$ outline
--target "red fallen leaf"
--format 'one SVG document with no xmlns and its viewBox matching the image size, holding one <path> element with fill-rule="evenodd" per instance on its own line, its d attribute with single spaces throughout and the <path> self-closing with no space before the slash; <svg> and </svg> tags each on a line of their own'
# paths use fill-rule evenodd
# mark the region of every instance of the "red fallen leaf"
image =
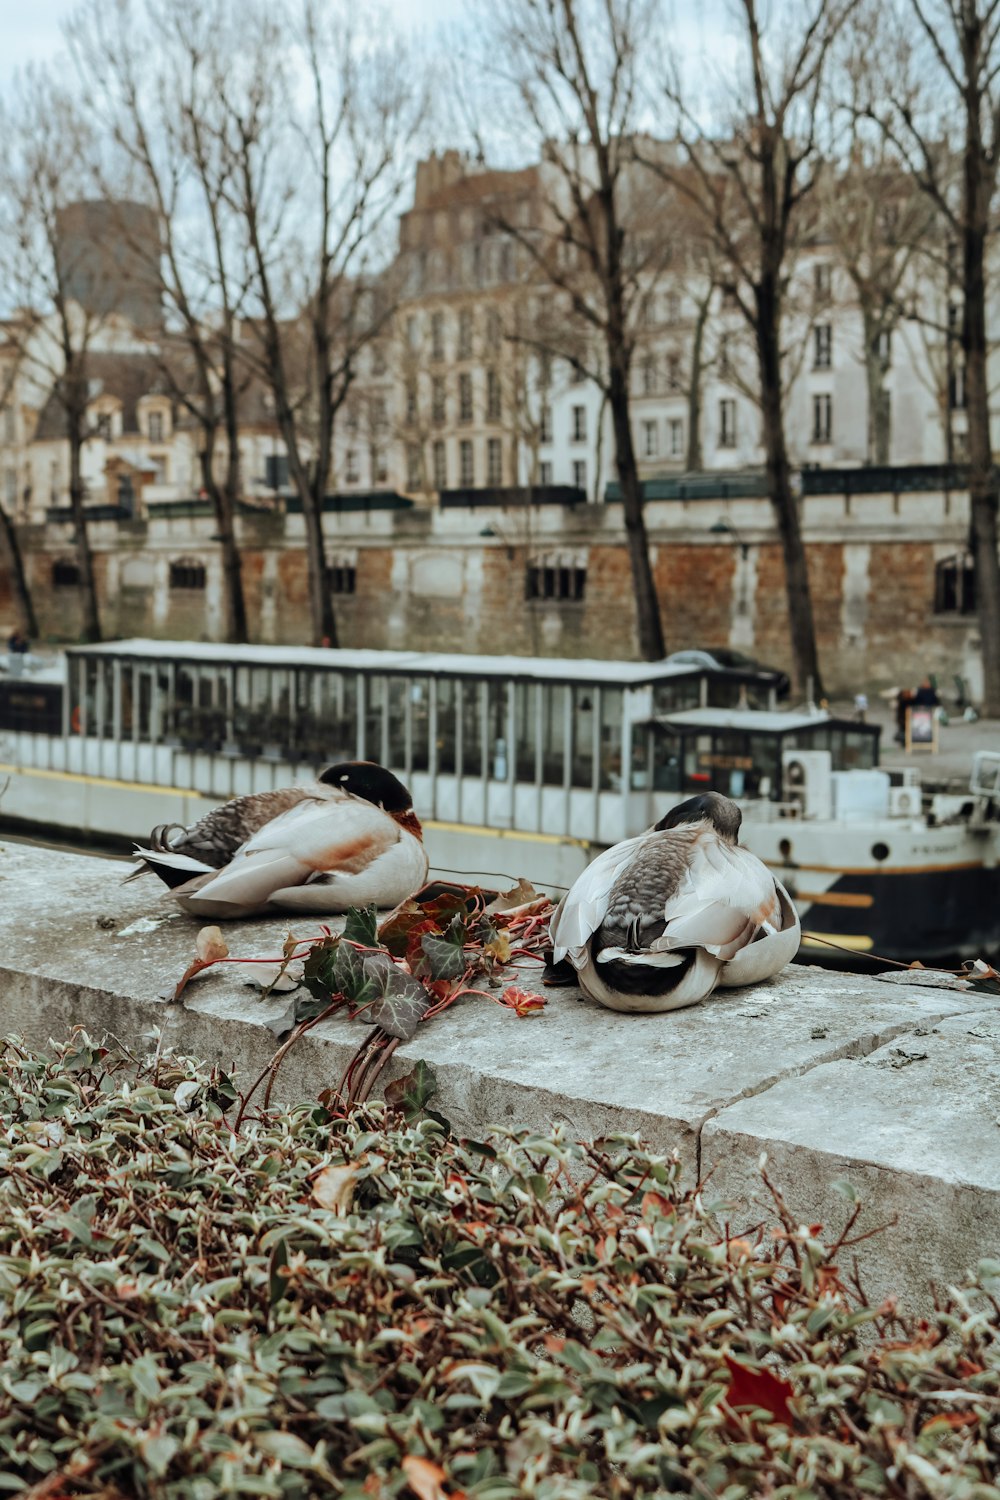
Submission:
<svg viewBox="0 0 1000 1500">
<path fill-rule="evenodd" d="M 795 1393 L 792 1386 L 766 1369 L 752 1369 L 741 1364 L 727 1355 L 723 1356 L 732 1378 L 726 1399 L 731 1408 L 758 1408 L 766 1411 L 776 1420 L 790 1426 L 795 1419 L 787 1401 Z"/>
<path fill-rule="evenodd" d="M 546 1005 L 546 999 L 540 995 L 528 992 L 515 986 L 510 986 L 502 992 L 498 1000 L 500 1004 L 514 1010 L 519 1017 L 528 1016 L 541 1010 Z"/>
</svg>

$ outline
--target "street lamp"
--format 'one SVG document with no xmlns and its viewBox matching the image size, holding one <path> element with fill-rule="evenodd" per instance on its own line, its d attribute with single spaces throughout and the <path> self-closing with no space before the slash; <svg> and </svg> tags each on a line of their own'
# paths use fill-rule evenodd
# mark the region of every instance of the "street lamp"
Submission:
<svg viewBox="0 0 1000 1500">
<path fill-rule="evenodd" d="M 724 517 L 720 517 L 709 529 L 711 534 L 718 535 L 731 535 L 741 549 L 741 556 L 745 561 L 749 554 L 749 545 L 744 539 L 736 526 Z"/>
</svg>

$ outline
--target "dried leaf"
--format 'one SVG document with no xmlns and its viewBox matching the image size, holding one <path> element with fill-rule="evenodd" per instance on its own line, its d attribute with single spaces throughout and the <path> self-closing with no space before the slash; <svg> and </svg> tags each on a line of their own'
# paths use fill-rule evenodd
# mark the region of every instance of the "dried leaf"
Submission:
<svg viewBox="0 0 1000 1500">
<path fill-rule="evenodd" d="M 547 900 L 544 896 L 539 895 L 529 881 L 522 876 L 513 887 L 495 897 L 485 910 L 489 914 L 506 913 Z"/>
<path fill-rule="evenodd" d="M 504 990 L 499 998 L 499 1003 L 514 1010 L 519 1017 L 525 1017 L 536 1013 L 543 1009 L 546 1003 L 546 998 L 540 995 L 526 991 L 516 986 L 510 986 Z"/>
<path fill-rule="evenodd" d="M 401 1467 L 406 1476 L 409 1487 L 420 1500 L 460 1500 L 455 1491 L 450 1496 L 441 1483 L 447 1478 L 444 1469 L 429 1460 L 413 1455 L 408 1455 L 402 1459 Z"/>
<path fill-rule="evenodd" d="M 345 1217 L 350 1211 L 353 1200 L 356 1180 L 360 1173 L 359 1163 L 349 1163 L 341 1166 L 329 1166 L 324 1168 L 311 1179 L 312 1198 L 319 1206 Z"/>
<path fill-rule="evenodd" d="M 203 964 L 209 964 L 222 960 L 229 956 L 229 949 L 218 926 L 205 926 L 199 930 L 196 940 L 196 954 Z"/>
</svg>

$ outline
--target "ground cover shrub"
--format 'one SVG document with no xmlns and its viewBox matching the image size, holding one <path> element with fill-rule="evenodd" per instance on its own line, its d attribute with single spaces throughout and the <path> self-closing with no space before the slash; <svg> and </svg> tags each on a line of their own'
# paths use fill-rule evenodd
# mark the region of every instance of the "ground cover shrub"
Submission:
<svg viewBox="0 0 1000 1500">
<path fill-rule="evenodd" d="M 459 1142 L 438 1119 L 394 1115 L 380 1105 L 344 1120 L 320 1104 L 247 1118 L 233 1133 L 235 1092 L 226 1077 L 173 1057 L 140 1067 L 79 1037 L 45 1057 L 8 1044 L 0 1077 L 0 1488 L 46 1496 L 320 1496 L 580 1500 L 652 1495 L 1000 1497 L 1000 1357 L 997 1304 L 982 1284 L 949 1291 L 931 1319 L 915 1322 L 863 1304 L 847 1275 L 849 1244 L 793 1222 L 776 1199 L 773 1230 L 728 1240 L 703 1197 L 683 1184 L 679 1164 L 623 1137 L 580 1146 L 559 1133 Z"/>
</svg>

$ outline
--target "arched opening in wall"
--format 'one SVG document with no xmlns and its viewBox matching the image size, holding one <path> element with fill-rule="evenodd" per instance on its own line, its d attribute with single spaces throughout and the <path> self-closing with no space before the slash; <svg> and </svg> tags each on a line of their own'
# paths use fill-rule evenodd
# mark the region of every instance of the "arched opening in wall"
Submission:
<svg viewBox="0 0 1000 1500">
<path fill-rule="evenodd" d="M 194 559 L 183 558 L 170 562 L 169 577 L 169 586 L 171 590 L 186 591 L 204 591 L 206 584 L 206 566 Z"/>
<path fill-rule="evenodd" d="M 935 567 L 935 582 L 934 613 L 944 615 L 973 615 L 976 611 L 976 584 L 974 560 L 970 552 L 954 554 L 939 561 Z"/>
</svg>

